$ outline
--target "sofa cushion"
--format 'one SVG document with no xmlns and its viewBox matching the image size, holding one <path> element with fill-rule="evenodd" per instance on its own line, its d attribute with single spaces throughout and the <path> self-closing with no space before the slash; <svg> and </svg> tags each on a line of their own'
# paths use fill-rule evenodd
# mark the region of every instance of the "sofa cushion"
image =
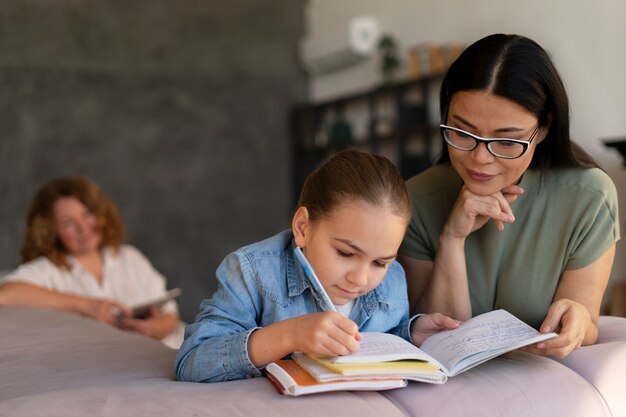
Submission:
<svg viewBox="0 0 626 417">
<path fill-rule="evenodd" d="M 443 385 L 411 383 L 404 389 L 376 392 L 336 392 L 294 398 L 279 395 L 271 383 L 264 378 L 209 384 L 175 382 L 172 377 L 172 366 L 175 352 L 157 341 L 66 312 L 32 308 L 0 308 L 0 364 L 0 415 L 4 417 L 57 416 L 225 416 L 353 416 L 357 417 L 456 416 L 593 416 L 626 415 L 619 396 L 620 374 L 626 367 L 625 357 L 626 318 L 602 318 L 599 344 L 581 348 L 562 361 L 516 351 L 497 358 L 450 379 Z"/>
<path fill-rule="evenodd" d="M 611 415 L 604 401 L 597 393 L 591 384 L 571 370 L 548 358 L 521 351 L 514 351 L 480 365 L 466 372 L 451 378 L 442 386 L 414 383 L 410 383 L 406 389 L 381 392 L 408 416 L 470 416 L 475 417 L 522 416 L 535 417 L 539 416 L 552 417 L 591 416 L 598 417 Z"/>
<path fill-rule="evenodd" d="M 172 373 L 171 366 L 176 352 L 153 339 L 128 332 L 124 332 L 114 327 L 70 313 L 54 310 L 34 308 L 0 308 L 0 332 L 3 336 L 0 345 L 0 361 L 3 365 L 0 380 L 0 400 L 31 394 L 95 385 L 112 385 L 124 381 L 158 377 L 171 378 Z"/>
<path fill-rule="evenodd" d="M 157 341 L 66 312 L 32 308 L 0 308 L 0 332 L 3 336 L 0 345 L 0 417 L 57 416 L 61 417 L 106 416 L 221 416 L 307 416 L 318 417 L 344 415 L 353 415 L 361 417 L 404 417 L 403 413 L 378 392 L 340 392 L 294 398 L 281 396 L 266 378 L 209 384 L 185 383 L 173 380 L 172 368 L 175 352 Z"/>
<path fill-rule="evenodd" d="M 578 349 L 563 359 L 556 359 L 557 361 L 575 371 L 593 385 L 609 406 L 614 416 L 626 416 L 626 396 L 623 385 L 625 380 L 626 362 L 626 319 L 621 317 L 601 316 L 599 323 L 599 332 L 597 344 Z"/>
<path fill-rule="evenodd" d="M 29 417 L 42 415 L 42 408 L 56 411 L 44 415 L 65 417 L 104 416 L 118 417 L 157 416 L 209 416 L 213 417 L 248 416 L 300 416 L 320 417 L 329 416 L 387 417 L 406 417 L 403 413 L 377 392 L 338 392 L 293 398 L 279 395 L 273 386 L 264 378 L 207 384 L 179 382 L 152 378 L 107 385 L 76 388 L 27 396 L 0 403 L 0 414 L 4 417 Z"/>
</svg>

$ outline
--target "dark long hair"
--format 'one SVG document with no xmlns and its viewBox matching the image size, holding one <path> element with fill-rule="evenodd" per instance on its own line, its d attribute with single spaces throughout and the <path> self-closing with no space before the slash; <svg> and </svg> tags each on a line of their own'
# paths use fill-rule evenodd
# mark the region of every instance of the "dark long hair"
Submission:
<svg viewBox="0 0 626 417">
<path fill-rule="evenodd" d="M 519 35 L 494 34 L 481 39 L 468 47 L 450 67 L 443 81 L 440 94 L 440 109 L 442 117 L 442 123 L 446 123 L 451 99 L 458 91 L 481 91 L 508 99 L 520 105 L 536 116 L 540 127 L 550 126 L 547 136 L 536 148 L 530 166 L 540 171 L 543 176 L 548 169 L 556 167 L 582 167 L 589 168 L 598 166 L 594 159 L 570 139 L 570 119 L 568 98 L 562 81 L 547 52 L 533 40 Z M 445 145 L 439 163 L 449 161 L 448 149 Z"/>
</svg>

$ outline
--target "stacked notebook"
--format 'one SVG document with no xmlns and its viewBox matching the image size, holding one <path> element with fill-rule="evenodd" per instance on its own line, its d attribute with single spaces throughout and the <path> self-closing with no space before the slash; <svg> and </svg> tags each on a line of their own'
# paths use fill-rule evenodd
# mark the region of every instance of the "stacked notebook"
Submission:
<svg viewBox="0 0 626 417">
<path fill-rule="evenodd" d="M 521 347 L 556 337 L 555 333 L 542 334 L 504 310 L 497 310 L 474 317 L 455 329 L 438 333 L 428 338 L 419 348 L 399 337 L 391 334 L 368 332 L 363 333 L 359 351 L 350 355 L 334 357 L 324 357 L 298 352 L 294 353 L 291 359 L 282 360 L 269 364 L 264 372 L 281 394 L 293 396 L 330 391 L 349 390 L 383 390 L 405 387 L 409 380 L 443 385 L 447 379 L 502 354 Z"/>
</svg>

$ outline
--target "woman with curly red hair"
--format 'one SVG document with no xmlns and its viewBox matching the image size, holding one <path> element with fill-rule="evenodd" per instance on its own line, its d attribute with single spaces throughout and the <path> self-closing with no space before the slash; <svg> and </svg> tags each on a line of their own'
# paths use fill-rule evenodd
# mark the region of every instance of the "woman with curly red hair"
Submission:
<svg viewBox="0 0 626 417">
<path fill-rule="evenodd" d="M 28 211 L 26 236 L 21 250 L 22 264 L 0 282 L 0 306 L 28 306 L 54 308 L 70 311 L 161 340 L 176 348 L 176 330 L 180 328 L 176 303 L 171 301 L 160 309 L 153 309 L 148 319 L 134 319 L 129 317 L 129 306 L 142 303 L 166 295 L 166 280 L 135 247 L 122 243 L 124 239 L 124 226 L 116 206 L 96 184 L 83 176 L 68 176 L 54 179 L 42 187 L 35 196 Z"/>
</svg>

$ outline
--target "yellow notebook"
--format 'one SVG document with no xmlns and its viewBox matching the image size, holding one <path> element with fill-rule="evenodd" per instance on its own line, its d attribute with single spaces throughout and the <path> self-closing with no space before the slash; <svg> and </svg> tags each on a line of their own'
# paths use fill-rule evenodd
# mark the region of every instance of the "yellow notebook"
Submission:
<svg viewBox="0 0 626 417">
<path fill-rule="evenodd" d="M 340 374 L 345 376 L 356 375 L 360 375 L 367 372 L 372 373 L 382 372 L 383 373 L 405 373 L 427 371 L 438 371 L 439 367 L 434 364 L 417 360 L 405 360 L 384 362 L 366 363 L 341 363 L 333 362 L 322 357 L 307 354 L 307 356 L 329 369 Z"/>
<path fill-rule="evenodd" d="M 447 379 L 446 375 L 435 365 L 419 361 L 403 361 L 384 363 L 359 363 L 343 364 L 333 363 L 323 358 L 307 355 L 300 352 L 293 353 L 293 359 L 316 380 L 322 382 L 348 380 L 373 379 L 400 378 L 404 380 L 409 380 L 439 384 L 444 383 Z"/>
</svg>

